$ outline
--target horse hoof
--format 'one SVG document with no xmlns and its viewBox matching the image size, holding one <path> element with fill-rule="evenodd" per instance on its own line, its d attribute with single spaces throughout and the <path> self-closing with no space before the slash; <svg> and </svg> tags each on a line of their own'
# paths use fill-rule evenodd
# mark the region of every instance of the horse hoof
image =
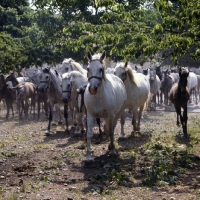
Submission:
<svg viewBox="0 0 200 200">
<path fill-rule="evenodd" d="M 85 130 L 81 130 L 81 133 L 85 133 Z"/>
<path fill-rule="evenodd" d="M 62 125 L 62 121 L 59 121 L 58 124 L 61 125 Z"/>
<path fill-rule="evenodd" d="M 87 163 L 91 163 L 94 159 L 90 156 L 92 155 L 87 155 L 89 156 L 86 156 L 85 162 Z"/>
<path fill-rule="evenodd" d="M 46 136 L 50 136 L 50 132 L 48 131 L 46 131 L 45 134 Z"/>
<path fill-rule="evenodd" d="M 115 150 L 112 150 L 110 153 L 110 155 L 114 156 L 118 154 L 117 153 Z"/>
<path fill-rule="evenodd" d="M 118 139 L 118 141 L 124 141 L 125 139 L 125 137 L 124 136 L 120 136 Z"/>
<path fill-rule="evenodd" d="M 69 130 L 70 129 L 65 129 L 66 134 Z"/>
<path fill-rule="evenodd" d="M 57 126 L 56 122 L 52 122 L 51 125 L 52 126 Z"/>
<path fill-rule="evenodd" d="M 79 132 L 75 132 L 74 135 L 75 137 L 79 137 L 81 134 Z"/>
</svg>

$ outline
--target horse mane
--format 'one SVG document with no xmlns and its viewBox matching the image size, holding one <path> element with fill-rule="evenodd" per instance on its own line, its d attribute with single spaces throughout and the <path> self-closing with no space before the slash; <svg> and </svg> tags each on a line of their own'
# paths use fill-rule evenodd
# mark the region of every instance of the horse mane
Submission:
<svg viewBox="0 0 200 200">
<path fill-rule="evenodd" d="M 64 73 L 62 76 L 63 81 L 65 79 L 68 79 L 75 76 L 79 77 L 83 77 L 83 74 L 78 71 L 71 71 L 67 73 Z"/>
<path fill-rule="evenodd" d="M 71 58 L 64 58 L 63 62 L 61 63 L 65 64 L 64 63 L 68 64 L 72 62 L 76 62 Z"/>
<path fill-rule="evenodd" d="M 77 70 L 78 71 L 82 74 L 85 74 L 83 67 L 77 62 L 75 62 L 74 59 L 71 63 Z"/>
<path fill-rule="evenodd" d="M 115 67 L 118 68 L 120 67 L 126 71 L 129 77 L 129 78 L 133 84 L 137 87 L 137 85 L 134 74 L 132 71 L 132 67 L 131 69 L 130 65 L 127 65 L 127 67 L 125 67 L 125 63 L 123 62 L 120 63 Z"/>
</svg>

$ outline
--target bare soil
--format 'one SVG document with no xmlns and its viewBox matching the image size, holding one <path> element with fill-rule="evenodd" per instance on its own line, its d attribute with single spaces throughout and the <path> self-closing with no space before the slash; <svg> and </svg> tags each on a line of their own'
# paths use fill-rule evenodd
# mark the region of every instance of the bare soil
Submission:
<svg viewBox="0 0 200 200">
<path fill-rule="evenodd" d="M 178 181 L 174 184 L 166 184 L 146 186 L 143 182 L 146 176 L 142 169 L 145 167 L 145 163 L 150 161 L 151 157 L 141 154 L 141 149 L 150 142 L 160 138 L 165 141 L 172 132 L 179 146 L 191 143 L 182 139 L 181 129 L 176 127 L 176 117 L 174 112 L 169 112 L 161 111 L 145 113 L 141 123 L 141 132 L 136 134 L 132 134 L 131 115 L 127 113 L 125 129 L 126 137 L 124 140 L 118 140 L 120 128 L 119 121 L 115 131 L 115 143 L 118 154 L 114 156 L 109 155 L 108 148 L 109 139 L 106 134 L 99 138 L 98 127 L 94 127 L 94 134 L 92 146 L 94 161 L 90 163 L 85 163 L 86 147 L 85 134 L 75 137 L 74 134 L 74 126 L 66 134 L 64 125 L 59 125 L 52 128 L 51 136 L 46 136 L 45 132 L 47 125 L 47 120 L 42 112 L 41 119 L 34 119 L 30 114 L 28 119 L 19 120 L 16 112 L 14 119 L 5 120 L 5 110 L 1 109 L 0 115 L 0 199 L 8 199 L 12 200 L 17 199 L 45 200 L 80 199 L 85 200 L 94 199 L 111 200 L 109 199 L 130 200 L 148 200 L 152 199 L 157 200 L 195 200 L 200 199 L 200 161 L 198 160 L 189 168 L 185 168 L 185 173 L 181 174 Z M 198 113 L 189 113 L 189 119 L 188 126 L 192 126 L 194 122 L 197 123 L 200 118 Z M 199 157 L 198 143 L 195 147 L 195 155 Z M 191 121 L 190 119 L 196 119 L 196 122 Z"/>
</svg>

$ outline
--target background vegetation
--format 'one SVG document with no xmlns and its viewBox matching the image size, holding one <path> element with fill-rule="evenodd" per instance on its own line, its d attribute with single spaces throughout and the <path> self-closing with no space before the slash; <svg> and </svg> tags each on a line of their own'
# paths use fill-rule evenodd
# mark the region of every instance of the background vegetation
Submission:
<svg viewBox="0 0 200 200">
<path fill-rule="evenodd" d="M 66 57 L 71 57 L 78 61 L 86 62 L 86 52 L 90 50 L 95 53 L 106 50 L 107 56 L 114 60 L 136 60 L 142 64 L 146 59 L 150 60 L 155 59 L 161 64 L 170 59 L 174 61 L 174 64 L 187 65 L 189 60 L 196 60 L 195 66 L 199 65 L 200 50 L 199 46 L 200 32 L 200 3 L 195 0 L 155 0 L 151 1 L 141 0 L 136 1 L 130 0 L 47 0 L 33 0 L 31 3 L 27 0 L 4 0 L 0 2 L 0 69 L 4 74 L 12 70 L 18 70 L 24 67 L 29 67 L 33 65 L 40 66 L 44 63 L 53 65 L 60 62 Z"/>
</svg>

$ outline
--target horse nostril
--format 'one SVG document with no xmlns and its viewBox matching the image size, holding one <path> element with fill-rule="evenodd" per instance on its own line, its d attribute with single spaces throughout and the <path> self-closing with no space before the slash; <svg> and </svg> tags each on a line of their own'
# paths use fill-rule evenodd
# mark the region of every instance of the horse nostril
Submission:
<svg viewBox="0 0 200 200">
<path fill-rule="evenodd" d="M 94 87 L 95 92 L 97 92 L 97 87 Z"/>
<path fill-rule="evenodd" d="M 64 97 L 65 98 L 62 98 L 63 103 L 68 103 L 68 99 Z"/>
</svg>

